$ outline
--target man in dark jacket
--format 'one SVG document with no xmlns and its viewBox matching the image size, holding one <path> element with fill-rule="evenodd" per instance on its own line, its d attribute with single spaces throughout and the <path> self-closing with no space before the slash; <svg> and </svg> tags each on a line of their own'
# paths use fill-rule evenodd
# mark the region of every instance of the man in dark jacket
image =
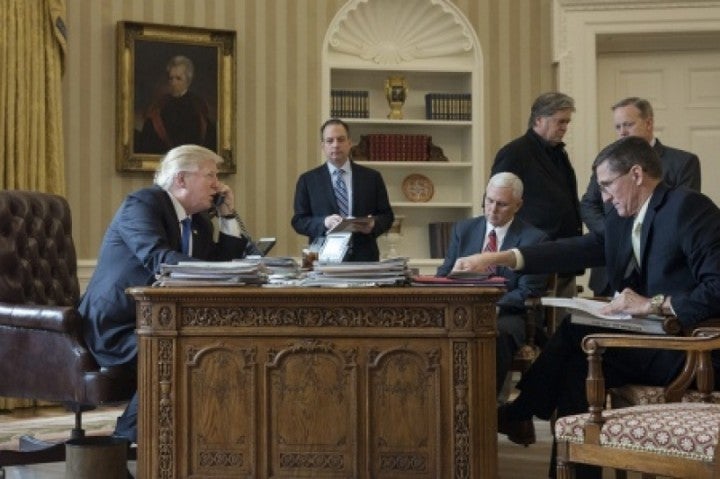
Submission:
<svg viewBox="0 0 720 479">
<path fill-rule="evenodd" d="M 217 165 L 223 161 L 216 153 L 197 145 L 185 145 L 173 149 L 162 159 L 155 176 L 155 186 L 142 189 L 128 195 L 116 213 L 104 236 L 95 270 L 79 305 L 79 310 L 84 319 L 84 336 L 90 350 L 100 366 L 125 366 L 134 372 L 137 366 L 136 306 L 134 300 L 124 293 L 127 287 L 153 284 L 162 263 L 175 264 L 180 261 L 205 260 L 230 260 L 259 252 L 241 230 L 234 206 L 233 191 L 217 179 Z M 137 394 L 123 416 L 118 421 L 116 432 L 134 442 L 136 437 Z M 218 240 L 214 241 L 213 225 L 209 216 L 210 209 L 217 209 L 220 229 Z M 189 241 L 183 253 L 181 225 L 185 218 L 190 218 Z M 213 201 L 220 193 L 224 202 L 216 206 Z"/>
</svg>

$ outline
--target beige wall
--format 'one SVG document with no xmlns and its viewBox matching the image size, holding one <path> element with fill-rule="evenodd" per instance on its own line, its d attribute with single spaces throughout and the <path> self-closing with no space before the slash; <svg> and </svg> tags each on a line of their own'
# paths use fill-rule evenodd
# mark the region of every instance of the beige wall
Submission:
<svg viewBox="0 0 720 479">
<path fill-rule="evenodd" d="M 236 190 L 239 209 L 255 234 L 278 236 L 278 244 L 272 254 L 298 255 L 304 240 L 290 228 L 294 183 L 300 173 L 320 163 L 318 132 L 320 117 L 320 52 L 325 30 L 345 0 L 67 0 L 67 20 L 69 45 L 64 79 L 67 195 L 73 211 L 78 259 L 95 259 L 106 226 L 126 193 L 152 183 L 151 174 L 121 174 L 115 171 L 115 22 L 125 20 L 235 30 L 237 34 L 237 142 L 235 149 L 239 172 L 225 180 Z M 484 118 L 486 143 L 484 150 L 487 170 L 495 152 L 504 142 L 524 132 L 530 103 L 537 94 L 555 85 L 551 57 L 551 0 L 453 0 L 475 27 L 485 58 Z"/>
</svg>

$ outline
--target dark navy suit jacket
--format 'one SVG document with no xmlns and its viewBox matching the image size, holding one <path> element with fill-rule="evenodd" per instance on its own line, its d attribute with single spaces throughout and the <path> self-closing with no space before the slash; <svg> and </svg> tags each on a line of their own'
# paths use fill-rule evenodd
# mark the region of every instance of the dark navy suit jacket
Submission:
<svg viewBox="0 0 720 479">
<path fill-rule="evenodd" d="M 492 174 L 505 171 L 515 173 L 524 183 L 523 204 L 516 216 L 542 230 L 552 239 L 582 235 L 582 225 L 580 217 L 576 176 L 571 164 L 563 148 L 557 149 L 558 159 L 552 158 L 549 149 L 554 150 L 530 128 L 526 133 L 501 148 L 497 154 L 492 167 Z"/>
<path fill-rule="evenodd" d="M 642 227 L 640 275 L 628 274 L 632 255 L 631 236 L 633 217 L 621 218 L 614 209 L 606 215 L 604 232 L 591 232 L 581 237 L 569 238 L 521 249 L 525 262 L 525 273 L 572 271 L 586 267 L 606 265 L 610 284 L 614 291 L 620 291 L 627 285 L 648 298 L 659 293 L 672 296 L 671 303 L 683 327 L 690 330 L 706 319 L 720 315 L 720 210 L 708 197 L 684 187 L 671 188 L 660 182 L 652 195 Z"/>
<path fill-rule="evenodd" d="M 133 286 L 144 286 L 152 284 L 163 263 L 174 264 L 180 261 L 189 261 L 194 258 L 205 260 L 229 260 L 243 257 L 247 243 L 246 239 L 220 233 L 218 243 L 213 242 L 213 227 L 208 214 L 192 215 L 193 258 L 181 253 L 179 221 L 168 192 L 156 186 L 137 191 L 127 196 L 115 215 L 104 236 L 95 270 L 86 290 L 80 301 L 79 310 L 84 320 L 84 335 L 89 348 L 101 366 L 133 364 L 137 356 L 136 317 L 136 306 L 134 300 L 125 293 L 126 288 Z"/>
<path fill-rule="evenodd" d="M 345 257 L 345 261 L 379 261 L 379 251 L 376 238 L 388 230 L 394 221 L 394 215 L 390 205 L 385 184 L 380 173 L 373 169 L 352 162 L 352 214 L 356 217 L 365 217 L 371 214 L 376 220 L 371 234 L 353 233 L 350 250 Z M 302 174 L 297 181 L 294 202 L 294 213 L 291 223 L 296 232 L 309 237 L 310 242 L 326 235 L 324 220 L 327 216 L 339 213 L 330 175 L 327 164 L 322 165 Z"/>
<path fill-rule="evenodd" d="M 701 171 L 699 159 L 695 154 L 663 145 L 657 138 L 653 148 L 660 158 L 663 170 L 663 181 L 671 187 L 680 186 L 685 186 L 699 192 L 701 188 Z M 603 203 L 595 173 L 593 171 L 587 189 L 580 202 L 582 220 L 590 231 L 602 232 L 605 224 L 605 215 L 613 209 L 612 205 Z M 604 291 L 608 284 L 606 271 L 602 268 L 593 268 L 589 280 L 589 286 L 596 294 L 613 292 Z"/>
<path fill-rule="evenodd" d="M 463 220 L 453 226 L 449 247 L 443 264 L 437 269 L 437 276 L 443 276 L 449 274 L 458 258 L 480 252 L 483 247 L 487 222 L 484 216 Z M 496 272 L 507 279 L 507 291 L 498 302 L 501 312 L 520 313 L 525 311 L 525 300 L 530 297 L 539 297 L 545 293 L 548 279 L 547 274 L 523 274 L 504 267 L 499 267 Z M 515 217 L 508 230 L 502 244 L 499 249 L 503 250 L 536 244 L 548 240 L 545 233 L 519 218 Z"/>
</svg>

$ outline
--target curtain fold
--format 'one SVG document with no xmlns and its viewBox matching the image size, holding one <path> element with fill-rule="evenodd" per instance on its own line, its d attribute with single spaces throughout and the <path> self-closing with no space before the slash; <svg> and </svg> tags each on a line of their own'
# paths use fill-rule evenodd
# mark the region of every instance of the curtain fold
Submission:
<svg viewBox="0 0 720 479">
<path fill-rule="evenodd" d="M 66 47 L 65 28 L 65 0 L 3 0 L 0 4 L 0 188 L 11 189 L 26 189 L 65 194 L 64 149 L 62 126 L 62 76 L 64 53 Z"/>
<path fill-rule="evenodd" d="M 62 125 L 62 77 L 64 53 L 66 48 L 65 21 L 65 0 L 1 0 L 0 5 L 0 188 L 35 190 L 65 195 L 64 148 Z M 35 405 L 35 401 L 5 398 L 0 398 L 0 410 L 4 410 Z"/>
</svg>

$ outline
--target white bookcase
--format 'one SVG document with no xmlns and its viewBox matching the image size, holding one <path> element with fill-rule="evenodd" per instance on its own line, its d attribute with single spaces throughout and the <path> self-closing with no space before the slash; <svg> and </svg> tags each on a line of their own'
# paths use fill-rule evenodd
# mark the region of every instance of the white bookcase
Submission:
<svg viewBox="0 0 720 479">
<path fill-rule="evenodd" d="M 342 118 L 350 125 L 352 139 L 356 145 L 364 134 L 423 134 L 432 136 L 432 143 L 442 149 L 447 162 L 370 161 L 361 163 L 381 171 L 386 184 L 395 215 L 402 218 L 400 238 L 392 238 L 396 254 L 410 258 L 412 265 L 429 274 L 441 263 L 441 259 L 430 259 L 429 223 L 464 219 L 481 213 L 481 200 L 485 182 L 485 174 L 481 155 L 483 139 L 482 116 L 482 56 L 476 34 L 468 21 L 454 5 L 445 0 L 407 0 L 392 2 L 381 0 L 349 0 L 333 19 L 323 42 L 322 69 L 323 116 L 328 119 L 331 108 L 331 89 L 369 91 L 369 118 Z M 468 93 L 472 94 L 471 121 L 426 120 L 425 97 L 426 93 Z M 404 119 L 386 119 L 390 110 L 385 93 L 385 80 L 392 75 L 402 75 L 407 82 L 408 90 L 403 108 Z M 422 174 L 433 183 L 434 194 L 428 202 L 414 202 L 407 199 L 402 190 L 403 181 L 409 174 Z M 381 254 L 387 255 L 390 248 L 389 238 L 386 234 L 380 241 Z"/>
</svg>

